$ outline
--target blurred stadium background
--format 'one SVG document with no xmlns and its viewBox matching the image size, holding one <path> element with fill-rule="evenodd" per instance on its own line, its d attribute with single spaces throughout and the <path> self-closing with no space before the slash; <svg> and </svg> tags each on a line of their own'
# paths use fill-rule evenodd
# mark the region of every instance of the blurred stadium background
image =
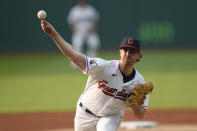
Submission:
<svg viewBox="0 0 197 131">
<path fill-rule="evenodd" d="M 169 109 L 174 108 L 197 108 L 196 97 L 197 88 L 195 82 L 197 75 L 197 41 L 196 37 L 197 31 L 197 18 L 196 14 L 197 10 L 197 0 L 118 0 L 87 0 L 99 11 L 100 15 L 99 33 L 101 38 L 102 45 L 100 49 L 99 56 L 108 59 L 119 59 L 118 51 L 118 47 L 122 38 L 126 36 L 133 36 L 141 40 L 144 55 L 141 62 L 137 64 L 137 68 L 144 76 L 147 81 L 153 81 L 155 88 L 150 100 L 150 108 L 154 109 L 161 108 Z M 15 1 L 1 0 L 0 8 L 1 16 L 1 27 L 0 34 L 1 38 L 0 47 L 0 113 L 17 112 L 63 111 L 68 110 L 74 110 L 76 101 L 83 90 L 86 82 L 87 76 L 82 74 L 79 70 L 75 70 L 70 67 L 68 61 L 57 49 L 50 38 L 43 33 L 40 27 L 40 22 L 37 18 L 37 11 L 44 9 L 48 12 L 47 20 L 53 24 L 57 30 L 66 40 L 70 42 L 71 32 L 67 23 L 67 17 L 69 9 L 75 4 L 76 0 L 60 0 L 56 1 L 40 0 L 21 0 Z"/>
</svg>

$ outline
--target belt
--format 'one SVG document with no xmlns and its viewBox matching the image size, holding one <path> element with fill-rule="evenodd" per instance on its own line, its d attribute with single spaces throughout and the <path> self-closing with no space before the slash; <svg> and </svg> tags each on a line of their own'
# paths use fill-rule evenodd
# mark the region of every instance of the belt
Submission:
<svg viewBox="0 0 197 131">
<path fill-rule="evenodd" d="M 84 109 L 84 111 L 92 115 L 97 116 L 88 109 L 84 107 L 82 103 L 79 104 L 82 109 Z"/>
</svg>

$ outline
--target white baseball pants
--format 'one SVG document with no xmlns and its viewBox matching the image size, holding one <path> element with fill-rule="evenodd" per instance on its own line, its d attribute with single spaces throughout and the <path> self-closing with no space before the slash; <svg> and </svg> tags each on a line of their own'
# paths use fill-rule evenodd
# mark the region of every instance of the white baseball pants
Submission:
<svg viewBox="0 0 197 131">
<path fill-rule="evenodd" d="M 78 105 L 77 108 L 75 117 L 74 121 L 75 131 L 118 131 L 118 129 L 120 125 L 122 118 L 120 115 L 114 115 L 103 117 L 98 117 L 93 115 L 86 112 Z"/>
</svg>

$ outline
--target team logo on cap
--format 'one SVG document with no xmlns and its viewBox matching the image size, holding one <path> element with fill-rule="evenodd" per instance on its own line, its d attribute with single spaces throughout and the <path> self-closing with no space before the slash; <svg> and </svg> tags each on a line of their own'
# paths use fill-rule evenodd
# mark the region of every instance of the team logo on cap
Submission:
<svg viewBox="0 0 197 131">
<path fill-rule="evenodd" d="M 128 44 L 133 44 L 133 38 L 129 38 L 128 40 Z"/>
</svg>

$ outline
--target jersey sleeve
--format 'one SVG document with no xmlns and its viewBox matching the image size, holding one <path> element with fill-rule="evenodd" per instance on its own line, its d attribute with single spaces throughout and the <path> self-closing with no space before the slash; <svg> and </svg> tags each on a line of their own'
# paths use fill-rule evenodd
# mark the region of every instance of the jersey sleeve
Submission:
<svg viewBox="0 0 197 131">
<path fill-rule="evenodd" d="M 103 69 L 106 62 L 106 61 L 100 58 L 93 58 L 86 56 L 86 71 L 83 73 L 88 74 L 95 73 L 101 71 L 103 70 L 101 69 Z"/>
</svg>

